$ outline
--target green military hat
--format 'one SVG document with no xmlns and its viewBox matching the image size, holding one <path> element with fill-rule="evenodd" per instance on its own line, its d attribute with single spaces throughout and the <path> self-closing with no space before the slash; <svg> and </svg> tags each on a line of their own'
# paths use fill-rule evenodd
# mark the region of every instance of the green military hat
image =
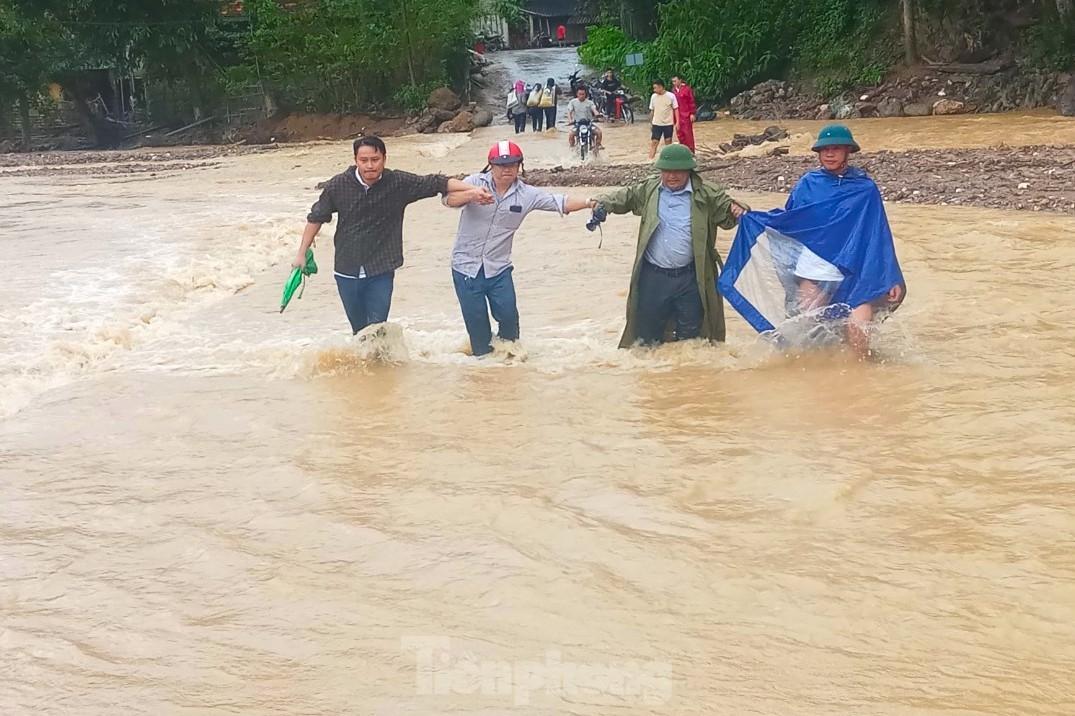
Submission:
<svg viewBox="0 0 1075 716">
<path fill-rule="evenodd" d="M 825 147 L 832 146 L 845 146 L 849 147 L 852 153 L 860 151 L 860 147 L 854 140 L 851 132 L 849 128 L 843 125 L 837 124 L 831 124 L 824 127 L 820 132 L 817 139 L 812 148 L 812 150 L 816 152 Z"/>
<path fill-rule="evenodd" d="M 657 169 L 664 170 L 691 170 L 695 169 L 697 165 L 694 157 L 690 150 L 685 146 L 681 144 L 671 144 L 663 148 L 655 165 Z"/>
</svg>

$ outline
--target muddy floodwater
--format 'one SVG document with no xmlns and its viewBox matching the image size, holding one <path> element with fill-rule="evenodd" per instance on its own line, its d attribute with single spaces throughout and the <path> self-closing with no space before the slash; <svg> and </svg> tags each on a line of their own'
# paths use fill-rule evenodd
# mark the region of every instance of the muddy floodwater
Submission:
<svg viewBox="0 0 1075 716">
<path fill-rule="evenodd" d="M 331 277 L 331 226 L 314 248 L 323 269 L 281 316 L 279 295 L 317 184 L 349 165 L 348 142 L 295 146 L 147 175 L 1 176 L 0 288 L 0 712 L 7 714 L 562 714 L 971 715 L 1070 716 L 1075 710 L 1075 353 L 1075 218 L 1054 213 L 893 204 L 888 209 L 910 297 L 877 337 L 878 361 L 858 362 L 844 352 L 775 356 L 730 309 L 727 344 L 617 351 L 638 219 L 610 217 L 600 246 L 581 216 L 529 215 L 513 251 L 523 334 L 517 356 L 470 357 L 448 266 L 457 213 L 430 199 L 409 208 L 389 331 L 377 341 L 353 340 Z M 874 149 L 1008 144 L 1075 143 L 1072 125 L 1035 115 L 864 123 L 854 129 Z M 503 125 L 464 134 L 389 139 L 389 166 L 415 171 L 476 172 Z M 571 163 L 562 132 L 520 138 L 532 168 Z M 610 160 L 639 154 L 637 127 L 608 131 Z M 738 194 L 757 209 L 781 205 L 783 194 Z"/>
</svg>

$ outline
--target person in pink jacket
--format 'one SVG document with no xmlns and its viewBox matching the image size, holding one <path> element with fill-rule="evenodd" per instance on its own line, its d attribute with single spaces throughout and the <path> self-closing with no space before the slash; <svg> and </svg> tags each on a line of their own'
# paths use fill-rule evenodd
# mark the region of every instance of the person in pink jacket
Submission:
<svg viewBox="0 0 1075 716">
<path fill-rule="evenodd" d="M 673 91 L 677 99 L 679 118 L 677 130 L 677 137 L 679 142 L 688 147 L 693 154 L 696 150 L 693 126 L 696 116 L 697 106 L 692 88 L 683 81 L 681 77 L 675 75 L 672 79 Z"/>
</svg>

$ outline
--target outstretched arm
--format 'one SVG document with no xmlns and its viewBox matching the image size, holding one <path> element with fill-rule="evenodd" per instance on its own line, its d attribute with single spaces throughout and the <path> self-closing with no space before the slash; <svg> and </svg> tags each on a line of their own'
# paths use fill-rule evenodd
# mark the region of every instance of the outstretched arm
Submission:
<svg viewBox="0 0 1075 716">
<path fill-rule="evenodd" d="M 494 199 L 491 193 L 483 187 L 469 186 L 466 190 L 451 191 L 443 197 L 443 203 L 449 207 L 461 207 L 471 203 L 484 204 L 488 204 L 493 203 Z"/>
<path fill-rule="evenodd" d="M 567 197 L 565 201 L 564 208 L 565 213 L 570 213 L 581 210 L 595 208 L 598 202 L 594 199 L 590 198 L 583 199 L 578 197 Z"/>
<path fill-rule="evenodd" d="M 455 178 L 449 178 L 447 181 L 447 193 L 449 194 L 463 192 L 469 192 L 477 188 L 482 188 L 477 186 Z"/>
<path fill-rule="evenodd" d="M 495 199 L 486 187 L 473 184 L 466 181 L 450 178 L 447 184 L 447 192 L 443 198 L 443 203 L 449 207 L 460 207 L 471 203 L 486 204 L 492 203 Z"/>
<path fill-rule="evenodd" d="M 621 188 L 597 197 L 597 202 L 603 205 L 608 212 L 615 214 L 633 213 L 637 215 L 641 215 L 641 185 L 638 184 Z"/>
</svg>

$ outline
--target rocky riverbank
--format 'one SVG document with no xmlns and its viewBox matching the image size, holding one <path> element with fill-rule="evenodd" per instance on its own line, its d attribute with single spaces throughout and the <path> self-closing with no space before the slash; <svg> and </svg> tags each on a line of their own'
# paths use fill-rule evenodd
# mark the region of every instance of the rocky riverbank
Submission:
<svg viewBox="0 0 1075 716">
<path fill-rule="evenodd" d="M 878 184 L 887 201 L 953 206 L 971 206 L 1018 210 L 1049 211 L 1075 215 L 1075 185 L 1070 181 L 1075 169 L 1075 147 L 1032 146 L 1011 148 L 863 153 L 855 156 L 854 163 L 867 170 Z M 737 190 L 787 192 L 802 174 L 818 165 L 815 157 L 784 155 L 703 160 L 701 169 L 705 177 Z M 650 165 L 588 165 L 582 167 L 527 171 L 527 182 L 538 185 L 563 186 L 610 186 L 628 184 L 652 172 Z"/>
<path fill-rule="evenodd" d="M 818 95 L 809 84 L 775 80 L 766 81 L 732 98 L 729 107 L 730 115 L 744 119 L 769 119 L 792 118 L 820 120 L 997 112 L 1049 106 L 1068 116 L 1075 116 L 1075 79 L 1071 74 L 1039 71 L 1022 71 L 999 64 L 981 63 L 972 65 L 940 65 L 895 77 L 877 86 L 864 86 L 831 98 Z"/>
</svg>

